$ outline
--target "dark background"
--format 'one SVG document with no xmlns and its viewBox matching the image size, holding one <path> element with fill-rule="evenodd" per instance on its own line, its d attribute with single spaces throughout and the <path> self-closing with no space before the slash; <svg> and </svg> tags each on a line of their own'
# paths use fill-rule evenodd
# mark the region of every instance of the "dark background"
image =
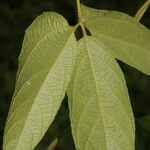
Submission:
<svg viewBox="0 0 150 150">
<path fill-rule="evenodd" d="M 3 132 L 8 112 L 9 107 L 15 84 L 15 77 L 18 63 L 17 59 L 20 52 L 25 29 L 29 26 L 36 17 L 44 11 L 55 11 L 64 15 L 71 25 L 73 25 L 77 22 L 76 15 L 76 5 L 75 0 L 0 0 L 0 148 L 1 150 L 2 142 Z M 143 128 L 139 121 L 142 116 L 150 114 L 150 79 L 149 77 L 122 63 L 120 63 L 126 78 L 132 105 L 134 113 L 136 120 L 136 150 L 150 150 L 150 133 L 147 128 Z M 43 139 L 36 148 L 36 150 L 45 150 L 48 145 L 57 137 L 59 138 L 59 142 L 56 149 L 61 150 L 75 150 L 70 130 L 70 125 L 68 117 L 68 113 L 67 98 L 65 98 L 64 101 L 54 122 Z M 144 0 L 82 0 L 82 4 L 83 3 L 88 6 L 102 9 L 117 10 L 128 14 L 134 16 L 139 7 L 143 4 Z M 150 28 L 150 11 L 148 10 L 141 21 L 144 25 Z"/>
</svg>

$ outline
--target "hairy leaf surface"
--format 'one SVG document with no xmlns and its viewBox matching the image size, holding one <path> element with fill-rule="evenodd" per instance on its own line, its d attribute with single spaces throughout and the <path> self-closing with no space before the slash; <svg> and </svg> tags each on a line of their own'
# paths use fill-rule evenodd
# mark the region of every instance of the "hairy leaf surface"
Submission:
<svg viewBox="0 0 150 150">
<path fill-rule="evenodd" d="M 19 59 L 19 66 L 16 84 L 16 87 L 8 117 L 6 126 L 5 131 L 4 139 L 4 143 L 3 150 L 32 150 L 41 139 L 51 123 L 52 123 L 67 89 L 68 84 L 70 80 L 73 67 L 75 54 L 76 40 L 74 36 L 74 28 L 70 27 L 66 21 L 63 17 L 55 13 L 49 13 L 47 12 L 38 17 L 27 30 L 25 36 L 23 44 L 21 53 Z"/>
<path fill-rule="evenodd" d="M 83 19 L 85 26 L 89 29 L 93 36 L 95 36 L 99 41 L 103 42 L 107 45 L 114 56 L 115 57 L 128 64 L 142 71 L 142 72 L 150 75 L 150 33 L 149 29 L 148 29 L 141 24 L 139 23 L 133 18 L 125 14 L 119 12 L 103 10 L 98 10 L 90 8 L 87 7 L 82 5 L 82 9 Z"/>
<path fill-rule="evenodd" d="M 128 93 L 125 82 L 124 77 L 118 65 L 113 57 L 109 53 L 109 52 L 102 43 L 97 42 L 94 38 L 90 37 L 85 37 L 85 39 L 83 38 L 79 41 L 78 46 L 77 58 L 71 83 L 68 90 L 70 114 L 71 124 L 72 128 L 73 136 L 77 150 L 115 150 L 113 149 L 122 150 L 134 150 L 134 121 L 132 112 L 129 100 Z"/>
</svg>

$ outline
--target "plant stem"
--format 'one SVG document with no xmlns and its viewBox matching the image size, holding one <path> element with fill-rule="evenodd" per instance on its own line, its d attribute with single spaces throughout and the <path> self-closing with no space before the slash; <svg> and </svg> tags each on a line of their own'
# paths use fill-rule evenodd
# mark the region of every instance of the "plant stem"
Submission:
<svg viewBox="0 0 150 150">
<path fill-rule="evenodd" d="M 87 36 L 85 28 L 83 24 L 83 23 L 80 24 L 83 34 L 83 36 L 86 37 Z"/>
<path fill-rule="evenodd" d="M 150 0 L 146 0 L 146 1 L 138 11 L 135 16 L 135 19 L 138 21 L 140 21 L 144 14 L 148 8 L 150 4 Z"/>
<path fill-rule="evenodd" d="M 77 8 L 78 16 L 78 23 L 81 22 L 81 13 L 80 0 L 76 0 L 77 4 Z"/>
<path fill-rule="evenodd" d="M 81 9 L 80 0 L 75 0 L 77 1 L 77 5 L 78 19 L 78 23 L 81 27 L 83 34 L 84 38 L 86 35 L 86 31 L 83 23 Z"/>
</svg>

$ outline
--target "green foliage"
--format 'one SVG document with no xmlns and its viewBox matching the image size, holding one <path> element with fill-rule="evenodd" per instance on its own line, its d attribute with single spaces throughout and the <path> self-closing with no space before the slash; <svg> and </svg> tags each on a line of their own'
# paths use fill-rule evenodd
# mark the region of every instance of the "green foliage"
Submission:
<svg viewBox="0 0 150 150">
<path fill-rule="evenodd" d="M 114 56 L 116 58 L 132 66 L 145 73 L 150 75 L 150 48 L 150 44 L 149 40 L 150 38 L 150 34 L 149 29 L 148 29 L 141 24 L 139 23 L 133 18 L 125 14 L 119 12 L 111 11 L 99 10 L 93 9 L 83 6 L 82 7 L 82 12 L 85 23 L 85 25 L 90 31 L 94 37 L 100 41 L 105 43 L 111 52 Z"/>
<path fill-rule="evenodd" d="M 113 149 L 120 146 L 120 149 L 126 149 L 130 150 L 134 149 L 134 125 L 132 113 L 130 105 L 127 91 L 124 78 L 122 73 L 119 67 L 114 58 L 110 55 L 105 47 L 102 43 L 97 43 L 94 38 L 90 37 L 85 37 L 85 41 L 83 38 L 80 42 L 78 47 L 79 51 L 82 55 L 81 60 L 79 61 L 74 80 L 70 93 L 73 95 L 68 97 L 70 97 L 70 106 L 72 126 L 73 134 L 75 142 L 77 149 L 84 149 L 88 150 L 95 149 L 100 149 L 104 150 L 109 149 Z"/>
<path fill-rule="evenodd" d="M 76 41 L 73 32 L 73 28 L 69 27 L 65 20 L 60 15 L 53 13 L 45 13 L 37 18 L 29 28 L 26 33 L 26 34 L 22 48 L 22 51 L 19 60 L 19 66 L 17 79 L 15 92 L 13 97 L 13 101 L 10 109 L 5 130 L 4 141 L 4 149 L 14 149 L 18 150 L 23 149 L 33 149 L 40 140 L 52 122 L 64 97 L 70 79 L 74 61 Z"/>
<path fill-rule="evenodd" d="M 89 150 L 93 149 L 98 150 L 100 149 L 105 150 L 119 149 L 124 150 L 134 150 L 135 133 L 134 120 L 127 89 L 123 74 L 115 59 L 115 57 L 147 74 L 150 74 L 149 45 L 150 32 L 133 18 L 121 13 L 112 11 L 95 10 L 82 5 L 81 9 L 77 0 L 79 21 L 75 27 L 69 26 L 66 20 L 61 16 L 52 12 L 45 13 L 37 18 L 27 30 L 22 47 L 21 53 L 19 59 L 19 66 L 18 70 L 15 90 L 5 129 L 3 150 L 8 150 L 30 150 L 34 149 L 43 136 L 54 119 L 60 106 L 66 92 L 68 91 L 71 126 L 75 145 L 78 150 Z M 74 33 L 79 26 L 81 26 L 84 37 L 77 42 Z M 92 36 L 86 35 L 85 27 L 87 27 Z"/>
<path fill-rule="evenodd" d="M 144 129 L 146 129 L 149 133 L 150 131 L 150 115 L 146 115 L 146 116 L 139 118 L 138 121 Z"/>
</svg>

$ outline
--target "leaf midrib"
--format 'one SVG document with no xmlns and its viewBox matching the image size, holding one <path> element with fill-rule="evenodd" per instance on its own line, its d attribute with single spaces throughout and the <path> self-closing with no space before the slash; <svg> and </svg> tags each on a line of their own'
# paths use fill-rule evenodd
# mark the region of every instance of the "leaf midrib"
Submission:
<svg viewBox="0 0 150 150">
<path fill-rule="evenodd" d="M 95 86 L 97 93 L 96 91 L 99 100 L 100 100 L 99 96 L 100 98 L 99 94 L 98 89 L 96 82 L 96 77 L 94 71 L 92 67 L 93 65 L 92 64 L 92 60 L 89 53 L 88 48 L 87 40 L 86 37 L 84 37 L 85 39 L 86 50 L 88 55 L 89 60 L 92 72 L 94 80 Z M 105 135 L 106 141 L 105 139 L 106 145 L 106 150 L 107 148 L 107 138 L 105 125 L 104 116 L 103 110 L 100 104 L 99 106 L 101 109 L 101 111 L 100 111 L 102 115 L 104 128 Z M 127 114 L 127 116 L 129 120 L 130 123 L 131 119 L 130 118 Z M 124 109 L 124 107 L 123 107 L 121 102 L 118 100 L 121 105 L 123 108 Z M 126 110 L 124 110 L 125 112 L 126 113 L 127 113 Z M 122 81 L 121 84 L 123 84 Z M 130 143 L 129 140 L 128 142 Z M 99 101 L 98 102 L 99 104 Z M 87 141 L 86 142 L 87 144 Z"/>
<path fill-rule="evenodd" d="M 98 93 L 99 93 L 98 90 L 97 84 L 96 83 L 96 79 L 93 68 L 92 67 L 92 61 L 88 50 L 87 37 L 84 35 L 86 50 L 88 55 L 89 61 L 91 68 L 91 69 L 93 76 L 95 85 L 96 91 L 98 98 L 99 99 L 100 99 L 100 97 Z M 105 139 L 106 149 L 107 150 L 107 138 L 105 125 L 104 116 L 103 110 L 101 105 L 100 104 L 99 106 L 101 110 L 98 111 L 101 112 L 102 116 L 102 117 L 104 128 Z M 98 104 L 99 104 L 99 100 L 98 102 Z"/>
</svg>

